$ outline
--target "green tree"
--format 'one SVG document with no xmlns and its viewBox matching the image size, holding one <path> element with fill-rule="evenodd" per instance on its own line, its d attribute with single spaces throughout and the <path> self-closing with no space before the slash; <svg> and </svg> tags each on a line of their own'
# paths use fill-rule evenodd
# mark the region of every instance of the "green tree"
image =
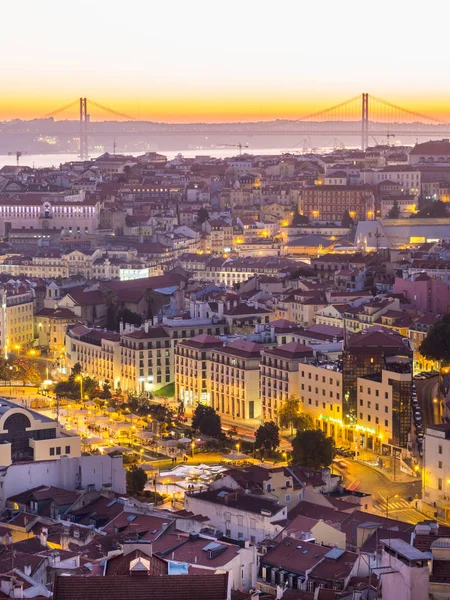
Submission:
<svg viewBox="0 0 450 600">
<path fill-rule="evenodd" d="M 127 470 L 126 474 L 126 478 L 127 492 L 132 495 L 136 495 L 142 493 L 147 482 L 148 478 L 146 472 L 141 468 L 134 465 Z"/>
<path fill-rule="evenodd" d="M 118 311 L 117 314 L 114 329 L 117 330 L 121 321 L 140 327 L 142 322 L 142 319 L 140 315 L 134 312 L 127 308 L 123 308 Z"/>
<path fill-rule="evenodd" d="M 109 381 L 110 380 L 105 380 L 102 387 L 102 397 L 105 399 L 109 399 L 112 397 L 111 390 L 111 385 Z"/>
<path fill-rule="evenodd" d="M 283 403 L 278 411 L 278 421 L 281 428 L 290 428 L 292 436 L 295 428 L 296 431 L 302 431 L 308 429 L 314 429 L 314 418 L 309 414 L 301 411 L 301 402 L 297 395 L 291 395 Z"/>
<path fill-rule="evenodd" d="M 107 329 L 111 331 L 115 331 L 117 327 L 117 321 L 116 317 L 117 313 L 117 296 L 115 292 L 109 289 L 104 295 L 104 299 L 106 307 L 106 325 Z"/>
<path fill-rule="evenodd" d="M 197 215 L 197 222 L 198 224 L 202 224 L 209 219 L 209 214 L 207 210 L 203 207 L 202 207 L 198 210 Z"/>
<path fill-rule="evenodd" d="M 22 358 L 17 358 L 13 363 L 13 373 L 16 379 L 21 380 L 23 384 L 27 383 L 34 384 L 38 385 L 42 380 L 36 361 L 28 359 Z"/>
<path fill-rule="evenodd" d="M 292 442 L 293 453 L 292 458 L 293 463 L 316 470 L 330 465 L 333 458 L 333 439 L 330 437 L 326 437 L 322 430 L 305 430 L 297 433 Z"/>
<path fill-rule="evenodd" d="M 147 314 L 146 318 L 152 321 L 153 321 L 154 315 L 155 306 L 156 294 L 154 290 L 150 288 L 147 288 L 144 293 L 144 298 L 147 305 Z"/>
<path fill-rule="evenodd" d="M 278 411 L 278 421 L 281 428 L 285 429 L 290 427 L 291 435 L 293 435 L 293 430 L 300 413 L 301 405 L 300 399 L 294 395 L 290 395 L 283 403 Z"/>
<path fill-rule="evenodd" d="M 314 423 L 314 419 L 312 415 L 308 413 L 303 412 L 298 415 L 295 424 L 295 428 L 297 432 L 301 432 L 307 430 L 312 430 L 315 428 Z"/>
<path fill-rule="evenodd" d="M 309 222 L 308 217 L 299 213 L 298 206 L 298 204 L 295 209 L 293 217 L 291 222 L 291 226 L 296 227 L 294 226 L 307 225 Z"/>
<path fill-rule="evenodd" d="M 255 441 L 255 448 L 260 449 L 262 457 L 266 452 L 274 451 L 278 447 L 280 442 L 279 433 L 279 429 L 277 425 L 272 421 L 267 422 L 260 426 L 256 432 Z"/>
<path fill-rule="evenodd" d="M 397 219 L 399 218 L 401 213 L 399 204 L 397 198 L 394 198 L 393 206 L 392 206 L 387 215 L 387 218 L 393 219 Z"/>
<path fill-rule="evenodd" d="M 204 434 L 216 438 L 220 437 L 222 432 L 221 427 L 221 421 L 220 417 L 216 412 L 213 407 L 198 403 L 192 421 L 192 428 L 199 431 Z"/>
<path fill-rule="evenodd" d="M 342 220 L 342 227 L 345 228 L 351 228 L 354 226 L 354 222 L 348 210 L 347 209 L 344 213 Z"/>
<path fill-rule="evenodd" d="M 438 360 L 447 365 L 450 364 L 450 313 L 447 313 L 433 325 L 419 347 L 419 352 L 429 360 Z"/>
<path fill-rule="evenodd" d="M 411 218 L 448 218 L 449 214 L 446 203 L 445 203 L 440 200 L 432 201 L 428 203 L 424 206 L 416 213 L 411 215 Z"/>
</svg>

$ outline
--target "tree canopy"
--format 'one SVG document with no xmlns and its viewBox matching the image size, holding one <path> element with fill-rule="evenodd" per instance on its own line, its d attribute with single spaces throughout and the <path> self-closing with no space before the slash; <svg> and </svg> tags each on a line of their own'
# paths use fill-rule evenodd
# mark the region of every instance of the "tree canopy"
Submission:
<svg viewBox="0 0 450 600">
<path fill-rule="evenodd" d="M 348 210 L 347 209 L 344 213 L 342 220 L 342 227 L 347 228 L 351 228 L 354 226 L 354 222 L 351 216 L 350 215 Z"/>
<path fill-rule="evenodd" d="M 400 216 L 401 212 L 399 204 L 397 198 L 394 198 L 393 206 L 392 206 L 387 215 L 388 218 L 393 219 L 398 219 Z"/>
<path fill-rule="evenodd" d="M 438 360 L 449 365 L 450 361 L 450 313 L 447 313 L 438 321 L 432 326 L 427 335 L 420 345 L 419 350 L 421 354 L 430 360 Z"/>
<path fill-rule="evenodd" d="M 256 432 L 255 443 L 255 448 L 260 449 L 262 454 L 267 451 L 268 452 L 275 450 L 279 445 L 280 441 L 279 434 L 279 429 L 277 425 L 272 421 L 267 422 L 260 426 Z"/>
<path fill-rule="evenodd" d="M 291 225 L 292 226 L 308 225 L 309 221 L 308 217 L 299 213 L 298 206 L 296 206 L 292 220 Z"/>
<path fill-rule="evenodd" d="M 298 396 L 290 395 L 282 404 L 278 411 L 278 421 L 281 428 L 290 428 L 291 432 L 293 436 L 293 430 L 314 429 L 314 420 L 310 415 L 301 411 L 301 402 Z"/>
<path fill-rule="evenodd" d="M 207 210 L 203 207 L 202 207 L 198 210 L 197 215 L 197 223 L 200 224 L 201 224 L 208 220 L 209 216 L 209 214 Z"/>
<path fill-rule="evenodd" d="M 447 204 L 440 200 L 430 202 L 424 206 L 416 213 L 411 215 L 411 218 L 445 218 L 449 216 L 449 213 L 447 208 Z"/>
<path fill-rule="evenodd" d="M 198 403 L 192 419 L 192 428 L 206 435 L 217 438 L 221 436 L 222 431 L 221 426 L 221 421 L 220 417 L 216 412 L 213 407 Z"/>
<path fill-rule="evenodd" d="M 132 495 L 141 493 L 143 491 L 148 479 L 146 472 L 141 468 L 134 465 L 126 472 L 126 478 L 127 492 Z"/>
<path fill-rule="evenodd" d="M 298 432 L 292 442 L 293 453 L 292 458 L 293 463 L 316 470 L 330 465 L 333 458 L 333 439 L 330 437 L 326 437 L 322 430 L 305 430 Z"/>
</svg>

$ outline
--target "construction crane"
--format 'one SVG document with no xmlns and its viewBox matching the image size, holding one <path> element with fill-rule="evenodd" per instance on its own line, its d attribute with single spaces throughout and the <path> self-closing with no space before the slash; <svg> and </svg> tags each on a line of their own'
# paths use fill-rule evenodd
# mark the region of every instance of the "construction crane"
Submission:
<svg viewBox="0 0 450 600">
<path fill-rule="evenodd" d="M 16 157 L 16 163 L 18 167 L 20 162 L 20 157 L 24 154 L 26 154 L 26 152 L 22 151 L 15 151 L 13 152 L 8 152 L 9 157 L 10 156 L 15 155 Z"/>
<path fill-rule="evenodd" d="M 237 143 L 239 144 L 220 144 L 220 146 L 226 147 L 230 147 L 239 148 L 239 154 L 241 157 L 242 152 L 242 148 L 247 148 L 250 146 L 247 144 Z"/>
<path fill-rule="evenodd" d="M 387 146 L 390 146 L 390 139 L 391 137 L 395 138 L 396 136 L 395 134 L 387 132 L 386 136 L 387 140 Z"/>
</svg>

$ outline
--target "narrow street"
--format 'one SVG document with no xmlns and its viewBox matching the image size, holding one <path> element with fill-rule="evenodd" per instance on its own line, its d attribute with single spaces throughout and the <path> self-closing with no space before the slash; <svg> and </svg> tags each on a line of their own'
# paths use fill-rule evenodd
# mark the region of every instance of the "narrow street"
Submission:
<svg viewBox="0 0 450 600">
<path fill-rule="evenodd" d="M 334 471 L 339 472 L 343 477 L 344 485 L 358 491 L 372 494 L 374 511 L 381 515 L 411 523 L 416 523 L 426 517 L 414 508 L 414 503 L 410 503 L 408 499 L 412 500 L 417 496 L 421 496 L 421 479 L 405 483 L 401 482 L 393 482 L 381 472 L 362 463 L 346 459 L 347 465 L 345 469 L 333 467 Z"/>
<path fill-rule="evenodd" d="M 439 381 L 437 376 L 426 380 L 415 380 L 415 382 L 419 404 L 421 408 L 423 425 L 424 426 L 441 422 L 439 402 L 433 402 L 437 397 L 438 385 Z"/>
</svg>

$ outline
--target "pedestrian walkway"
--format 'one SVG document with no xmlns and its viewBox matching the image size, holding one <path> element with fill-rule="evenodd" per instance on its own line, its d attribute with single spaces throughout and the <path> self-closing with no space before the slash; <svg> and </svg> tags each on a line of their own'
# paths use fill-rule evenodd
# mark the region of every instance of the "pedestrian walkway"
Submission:
<svg viewBox="0 0 450 600">
<path fill-rule="evenodd" d="M 357 460 L 361 462 L 366 466 L 375 470 L 381 473 L 392 482 L 403 483 L 413 483 L 419 478 L 406 473 L 400 469 L 400 460 L 392 457 L 389 459 L 393 462 L 395 459 L 395 463 L 392 468 L 387 468 L 383 466 L 380 466 L 380 456 L 367 450 L 362 450 L 358 452 Z"/>
</svg>

